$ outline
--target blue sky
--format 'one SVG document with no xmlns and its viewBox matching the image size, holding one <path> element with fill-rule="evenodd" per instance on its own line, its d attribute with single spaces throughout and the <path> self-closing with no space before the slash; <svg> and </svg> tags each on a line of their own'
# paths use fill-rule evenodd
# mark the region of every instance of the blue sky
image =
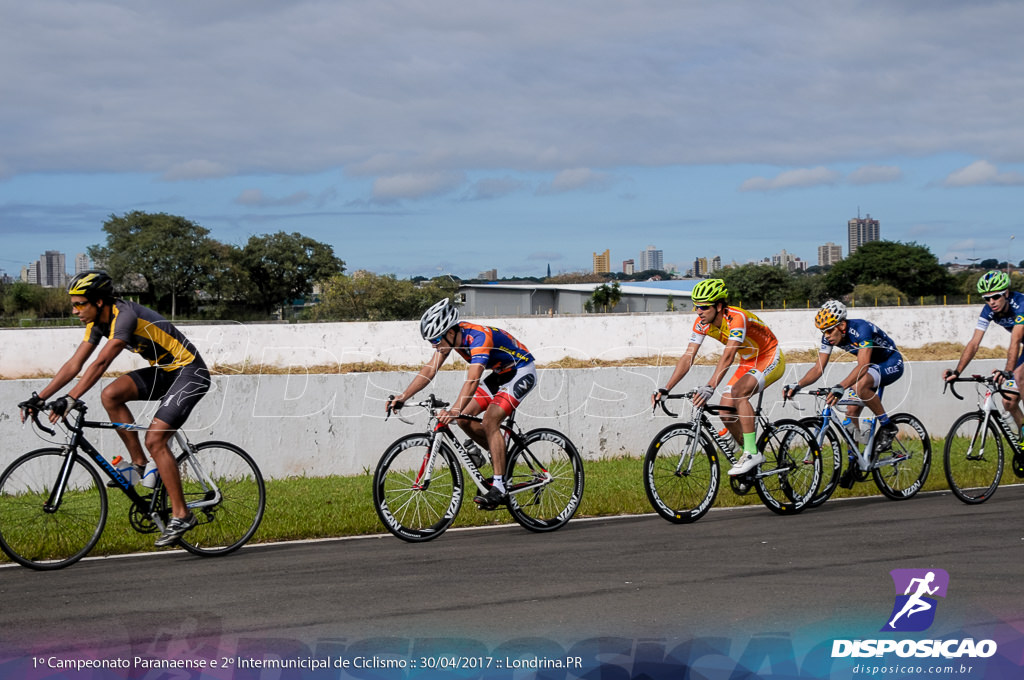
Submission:
<svg viewBox="0 0 1024 680">
<path fill-rule="evenodd" d="M 173 3 L 0 0 L 0 267 L 13 275 L 48 248 L 73 254 L 104 240 L 101 224 L 110 215 L 136 210 L 180 214 L 210 229 L 217 240 L 242 245 L 251 235 L 295 230 L 330 244 L 349 267 L 408 276 L 448 272 L 467 277 L 494 267 L 503 276 L 590 269 L 592 252 L 609 248 L 615 265 L 653 244 L 683 270 L 699 255 L 744 263 L 786 250 L 814 263 L 821 243 L 846 244 L 845 222 L 860 211 L 880 220 L 883 238 L 925 244 L 944 262 L 975 257 L 1024 260 L 1024 49 L 1019 38 L 1024 2 L 902 2 L 720 2 L 576 0 L 467 3 L 461 0 L 354 2 L 334 0 L 183 0 Z"/>
</svg>

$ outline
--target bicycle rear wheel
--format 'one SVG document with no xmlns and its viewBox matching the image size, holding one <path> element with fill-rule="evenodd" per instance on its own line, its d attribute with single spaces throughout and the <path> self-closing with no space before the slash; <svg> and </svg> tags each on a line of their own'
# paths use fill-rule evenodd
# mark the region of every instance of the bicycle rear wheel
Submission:
<svg viewBox="0 0 1024 680">
<path fill-rule="evenodd" d="M 584 471 L 581 457 L 572 442 L 563 434 L 551 429 L 535 429 L 523 435 L 523 448 L 513 447 L 506 466 L 505 483 L 508 494 L 508 509 L 513 518 L 523 527 L 534 532 L 552 531 L 561 527 L 571 519 L 581 503 L 584 485 Z"/>
<path fill-rule="evenodd" d="M 397 440 L 385 451 L 376 468 L 373 485 L 374 508 L 385 527 L 395 536 L 408 542 L 422 542 L 437 538 L 452 525 L 460 509 L 463 496 L 463 474 L 454 453 L 442 441 L 429 472 L 429 478 L 423 477 L 430 455 L 430 438 L 423 434 L 413 434 Z"/>
<path fill-rule="evenodd" d="M 822 475 L 822 461 L 819 447 L 813 435 L 795 420 L 781 420 L 769 424 L 759 438 L 757 448 L 766 459 L 757 469 L 755 477 L 755 486 L 762 501 L 769 509 L 778 514 L 788 515 L 800 513 L 817 493 Z"/>
<path fill-rule="evenodd" d="M 826 429 L 820 445 L 822 465 L 822 479 L 817 492 L 806 505 L 810 507 L 818 507 L 829 499 L 837 487 L 841 476 L 843 461 L 843 453 L 841 439 L 832 427 L 826 424 Z M 817 441 L 819 437 L 819 430 L 822 425 L 822 417 L 808 417 L 798 422 L 809 430 Z"/>
<path fill-rule="evenodd" d="M 179 543 L 184 549 L 194 554 L 205 556 L 225 555 L 238 549 L 252 537 L 260 525 L 265 509 L 265 485 L 259 468 L 250 456 L 241 448 L 227 442 L 209 441 L 195 445 L 194 451 L 182 454 L 177 458 L 185 500 L 198 520 L 198 524 L 182 536 Z"/>
<path fill-rule="evenodd" d="M 890 416 L 890 422 L 896 424 L 899 431 L 888 450 L 874 453 L 877 467 L 872 468 L 872 475 L 879 490 L 890 499 L 902 500 L 911 498 L 922 488 L 929 474 L 931 459 L 931 443 L 923 424 L 915 417 L 909 414 L 903 413 Z"/>
<path fill-rule="evenodd" d="M 954 423 L 946 437 L 944 447 L 944 459 L 945 475 L 950 488 L 956 497 L 965 503 L 977 504 L 988 500 L 997 489 L 1003 474 L 1004 457 L 1002 436 L 995 423 L 990 419 L 984 428 L 985 418 L 983 413 L 976 412 L 963 415 Z"/>
<path fill-rule="evenodd" d="M 54 570 L 69 566 L 85 556 L 97 543 L 104 527 L 107 515 L 107 498 L 105 488 L 96 469 L 75 453 L 59 507 L 47 510 L 51 493 L 59 477 L 67 455 L 61 448 L 33 450 L 14 461 L 0 477 L 0 549 L 13 560 L 24 566 L 38 570 Z"/>
<path fill-rule="evenodd" d="M 652 506 L 661 517 L 672 523 L 690 523 L 700 519 L 713 505 L 720 486 L 720 472 L 715 451 L 692 422 L 667 426 L 651 442 L 644 458 L 644 485 L 647 496 Z"/>
</svg>

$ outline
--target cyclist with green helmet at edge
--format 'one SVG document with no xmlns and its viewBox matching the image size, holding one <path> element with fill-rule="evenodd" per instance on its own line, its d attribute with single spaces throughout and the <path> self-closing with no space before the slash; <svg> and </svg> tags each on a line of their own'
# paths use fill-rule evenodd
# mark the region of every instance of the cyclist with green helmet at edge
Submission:
<svg viewBox="0 0 1024 680">
<path fill-rule="evenodd" d="M 756 450 L 755 415 L 749 399 L 783 376 L 785 369 L 785 361 L 776 337 L 760 319 L 750 312 L 727 304 L 728 291 L 722 279 L 705 279 L 693 288 L 691 296 L 697 316 L 687 348 L 679 360 L 665 387 L 652 395 L 652 405 L 656 403 L 688 374 L 704 338 L 710 336 L 726 346 L 707 384 L 698 388 L 693 398 L 694 405 L 700 407 L 708 403 L 735 359 L 739 356 L 739 366 L 722 393 L 721 405 L 736 409 L 737 415 L 722 415 L 722 422 L 736 441 L 742 444 L 743 453 L 737 462 L 727 473 L 732 476 L 743 474 L 764 462 L 764 456 Z"/>
<path fill-rule="evenodd" d="M 979 349 L 982 339 L 992 321 L 1011 333 L 1010 341 L 1004 369 L 995 371 L 997 382 L 1007 389 L 1016 389 L 1024 376 L 1024 354 L 1021 350 L 1024 339 L 1024 294 L 1010 291 L 1010 276 L 1005 272 L 993 270 L 983 275 L 977 282 L 977 289 L 985 302 L 973 334 L 964 349 L 955 368 L 944 370 L 944 379 L 949 382 L 960 376 Z M 1021 411 L 1019 395 L 1007 396 L 1003 395 L 1003 406 L 1021 429 L 1024 416 Z"/>
<path fill-rule="evenodd" d="M 100 399 L 113 423 L 131 423 L 135 420 L 126 402 L 137 400 L 162 400 L 146 433 L 145 442 L 162 480 L 172 507 L 172 515 L 155 546 L 172 546 L 186 532 L 197 525 L 198 520 L 186 505 L 177 464 L 168 444 L 175 431 L 182 426 L 196 405 L 209 390 L 211 383 L 208 369 L 195 347 L 175 326 L 154 311 L 137 303 L 116 298 L 113 292 L 113 283 L 106 271 L 90 270 L 76 275 L 67 287 L 73 312 L 86 326 L 84 338 L 71 358 L 63 364 L 49 384 L 19 406 L 22 418 L 42 410 L 47 400 L 76 377 L 104 338 L 106 342 L 96 359 L 88 366 L 76 384 L 66 395 L 51 402 L 49 419 L 53 423 L 69 412 L 85 393 L 100 380 L 114 359 L 125 349 L 139 354 L 152 365 L 121 375 L 103 388 Z M 147 468 L 147 459 L 136 431 L 117 429 L 117 433 L 128 451 L 141 478 Z"/>
</svg>

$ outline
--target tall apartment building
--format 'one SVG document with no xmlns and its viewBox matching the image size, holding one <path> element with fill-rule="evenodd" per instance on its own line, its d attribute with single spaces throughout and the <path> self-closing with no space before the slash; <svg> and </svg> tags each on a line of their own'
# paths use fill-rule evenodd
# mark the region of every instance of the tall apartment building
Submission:
<svg viewBox="0 0 1024 680">
<path fill-rule="evenodd" d="M 791 272 L 798 270 L 805 270 L 807 267 L 807 263 L 784 249 L 779 254 L 771 256 L 771 265 L 781 267 Z"/>
<path fill-rule="evenodd" d="M 610 264 L 610 250 L 606 249 L 603 253 L 599 254 L 595 252 L 593 255 L 593 273 L 611 273 Z"/>
<path fill-rule="evenodd" d="M 818 252 L 817 265 L 823 267 L 834 265 L 842 259 L 842 246 L 829 242 L 825 244 L 818 246 Z"/>
<path fill-rule="evenodd" d="M 710 273 L 713 274 L 719 272 L 723 268 L 721 256 L 717 255 L 711 259 L 710 266 Z"/>
<path fill-rule="evenodd" d="M 622 266 L 622 272 L 627 275 L 631 275 L 635 273 L 635 263 L 633 259 L 628 259 L 623 261 Z"/>
<path fill-rule="evenodd" d="M 694 262 L 693 271 L 694 275 L 700 277 L 709 275 L 708 261 L 706 257 L 697 257 Z"/>
<path fill-rule="evenodd" d="M 858 217 L 848 221 L 848 252 L 851 257 L 855 253 L 857 248 L 865 243 L 880 240 L 880 224 L 878 220 L 873 220 L 868 213 L 865 218 Z"/>
<path fill-rule="evenodd" d="M 75 258 L 75 273 L 76 275 L 88 270 L 92 269 L 90 260 L 87 254 L 83 253 L 78 253 Z"/>
<path fill-rule="evenodd" d="M 645 250 L 640 253 L 638 271 L 655 270 L 664 270 L 664 260 L 663 251 L 650 244 Z"/>
<path fill-rule="evenodd" d="M 484 271 L 478 273 L 477 277 L 479 280 L 492 281 L 496 281 L 498 277 L 497 276 L 497 268 Z"/>
</svg>

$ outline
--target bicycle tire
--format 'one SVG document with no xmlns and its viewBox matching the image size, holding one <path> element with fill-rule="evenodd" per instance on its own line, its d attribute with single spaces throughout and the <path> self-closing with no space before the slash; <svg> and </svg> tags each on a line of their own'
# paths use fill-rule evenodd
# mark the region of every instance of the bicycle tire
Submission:
<svg viewBox="0 0 1024 680">
<path fill-rule="evenodd" d="M 0 547 L 6 555 L 19 564 L 35 570 L 55 570 L 70 566 L 90 552 L 99 539 L 105 525 L 108 509 L 106 490 L 97 470 L 78 454 L 73 454 L 73 462 L 61 502 L 56 511 L 48 512 L 44 507 L 59 476 L 67 455 L 61 448 L 45 448 L 26 453 L 9 465 L 0 477 Z"/>
<path fill-rule="evenodd" d="M 222 556 L 237 550 L 250 540 L 259 527 L 265 511 L 266 495 L 264 480 L 258 467 L 250 455 L 238 446 L 223 441 L 207 441 L 194 446 L 193 451 L 182 453 L 177 459 L 185 500 L 198 520 L 198 524 L 182 536 L 178 543 L 188 552 L 203 556 Z M 199 469 L 215 482 L 221 498 L 214 506 L 195 507 L 195 503 L 214 498 L 215 491 L 210 489 L 199 473 Z"/>
<path fill-rule="evenodd" d="M 765 461 L 758 467 L 755 476 L 755 487 L 763 504 L 776 514 L 793 515 L 802 511 L 817 493 L 822 475 L 822 464 L 820 450 L 813 435 L 796 420 L 780 420 L 768 424 L 758 439 L 757 450 L 765 457 Z"/>
<path fill-rule="evenodd" d="M 820 450 L 822 462 L 822 479 L 817 492 L 806 505 L 811 508 L 817 507 L 825 503 L 835 491 L 841 476 L 844 459 L 842 441 L 831 424 L 827 424 L 824 437 L 820 446 Z M 822 417 L 809 417 L 800 420 L 799 423 L 809 430 L 817 440 L 821 425 Z"/>
<path fill-rule="evenodd" d="M 890 416 L 890 422 L 896 424 L 899 430 L 897 437 L 893 439 L 890 449 L 874 456 L 875 460 L 882 465 L 871 470 L 876 485 L 884 495 L 893 500 L 905 500 L 911 498 L 924 486 L 930 470 L 931 456 L 931 442 L 923 425 L 916 417 L 906 413 L 901 413 Z"/>
<path fill-rule="evenodd" d="M 943 458 L 946 479 L 953 494 L 961 501 L 968 504 L 979 504 L 989 499 L 997 489 L 1003 474 L 1004 464 L 1003 437 L 995 422 L 990 418 L 987 425 L 987 432 L 981 431 L 986 418 L 983 412 L 971 412 L 963 415 L 954 422 L 945 439 Z"/>
<path fill-rule="evenodd" d="M 563 434 L 553 429 L 541 428 L 526 432 L 523 436 L 522 447 L 512 446 L 506 466 L 505 483 L 508 494 L 508 509 L 513 518 L 525 529 L 535 532 L 549 532 L 564 526 L 574 515 L 582 501 L 584 486 L 584 470 L 581 457 L 573 443 Z M 542 486 L 515 493 L 516 488 L 532 486 L 548 475 L 552 479 Z"/>
<path fill-rule="evenodd" d="M 644 486 L 649 502 L 658 515 L 670 522 L 678 524 L 691 523 L 701 518 L 714 504 L 720 485 L 720 472 L 715 449 L 692 423 L 669 425 L 656 435 L 650 444 L 644 458 L 643 475 Z M 695 439 L 697 439 L 692 460 L 688 460 Z"/>
<path fill-rule="evenodd" d="M 396 537 L 409 542 L 424 542 L 438 537 L 454 523 L 463 499 L 463 472 L 454 453 L 442 440 L 428 484 L 417 489 L 416 476 L 430 452 L 430 438 L 424 434 L 411 434 L 392 443 L 382 456 L 375 471 L 373 485 L 374 509 L 386 529 Z"/>
</svg>

